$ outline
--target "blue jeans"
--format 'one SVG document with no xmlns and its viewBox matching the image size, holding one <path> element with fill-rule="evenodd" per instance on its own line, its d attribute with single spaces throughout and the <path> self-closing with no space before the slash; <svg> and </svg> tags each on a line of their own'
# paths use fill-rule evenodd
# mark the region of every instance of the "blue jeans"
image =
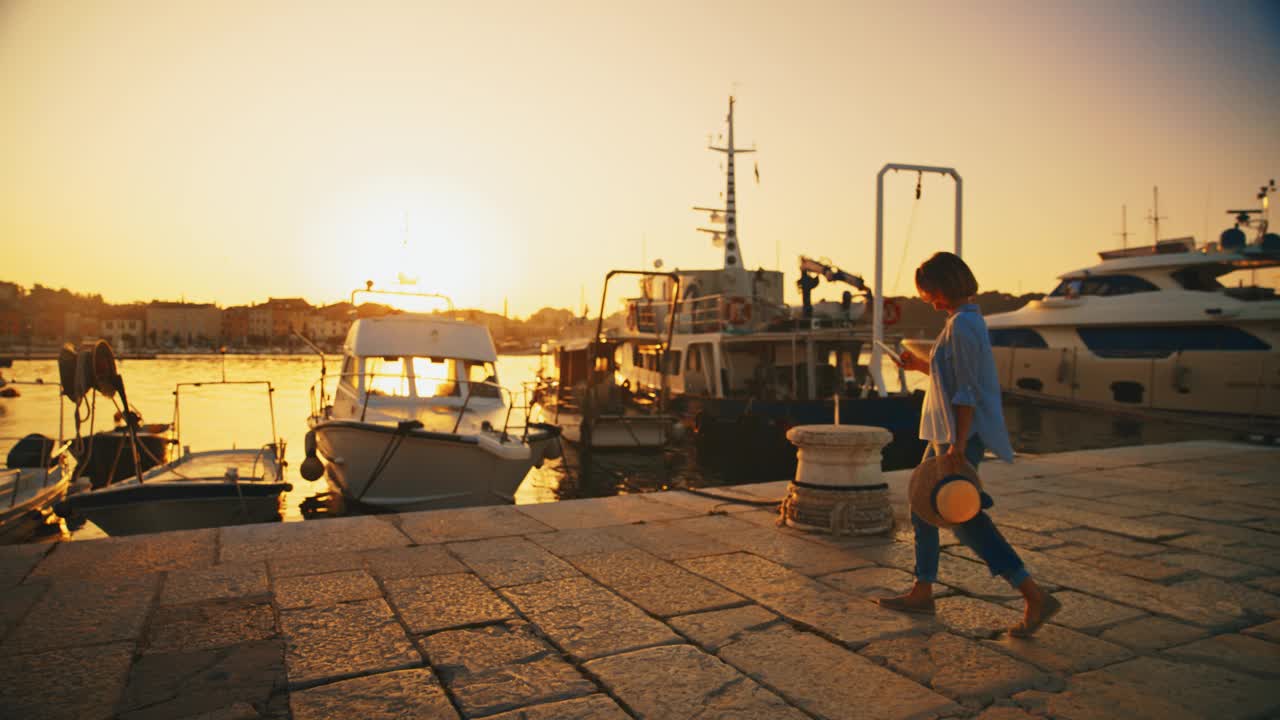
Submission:
<svg viewBox="0 0 1280 720">
<path fill-rule="evenodd" d="M 986 492 L 981 492 L 981 510 L 973 519 L 952 529 L 957 539 L 976 553 L 987 565 L 993 576 L 1000 576 L 1016 588 L 1030 576 L 1019 556 L 1000 533 L 985 510 L 993 506 L 994 502 Z M 937 583 L 940 552 L 939 529 L 923 520 L 913 512 L 912 519 L 915 536 L 915 576 L 919 582 Z M 976 468 L 982 460 L 985 447 L 978 436 L 974 435 L 965 447 L 965 458 Z M 939 449 L 930 444 L 922 459 L 927 459 L 939 452 L 945 452 L 949 446 L 945 444 Z"/>
</svg>

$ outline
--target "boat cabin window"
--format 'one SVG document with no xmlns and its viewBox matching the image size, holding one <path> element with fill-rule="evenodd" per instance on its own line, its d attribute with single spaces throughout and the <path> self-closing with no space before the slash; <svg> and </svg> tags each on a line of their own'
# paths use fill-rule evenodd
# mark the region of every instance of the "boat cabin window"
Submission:
<svg viewBox="0 0 1280 720">
<path fill-rule="evenodd" d="M 1171 277 L 1184 289 L 1192 291 L 1216 291 L 1222 289 L 1223 285 L 1217 279 L 1223 272 L 1225 268 L 1217 265 L 1186 267 L 1171 273 Z"/>
<path fill-rule="evenodd" d="M 993 347 L 1047 348 L 1048 344 L 1040 334 L 1034 330 L 1026 328 L 998 328 L 989 330 L 990 342 Z"/>
<path fill-rule="evenodd" d="M 497 380 L 496 371 L 492 363 L 476 361 L 464 361 L 469 388 L 472 397 L 484 397 L 501 398 L 501 390 L 496 386 Z"/>
<path fill-rule="evenodd" d="M 1141 277 L 1129 275 L 1104 275 L 1102 276 L 1089 276 L 1081 278 L 1069 278 L 1064 280 L 1050 293 L 1050 297 L 1105 296 L 1116 296 L 1160 290 L 1157 286 Z"/>
<path fill-rule="evenodd" d="M 344 382 L 350 386 L 354 387 L 358 381 L 355 358 L 352 356 L 344 356 L 343 363 L 339 379 L 339 382 Z"/>
<path fill-rule="evenodd" d="M 1271 346 L 1255 336 L 1239 328 L 1222 325 L 1184 325 L 1180 326 L 1130 326 L 1077 328 L 1077 332 L 1090 351 L 1101 357 L 1133 357 L 1164 358 L 1178 351 L 1215 350 L 1224 351 L 1247 351 L 1270 350 Z"/>
<path fill-rule="evenodd" d="M 411 393 L 407 366 L 401 357 L 391 357 L 373 356 L 365 359 L 365 381 L 364 385 L 368 394 L 374 396 L 409 397 Z"/>
</svg>

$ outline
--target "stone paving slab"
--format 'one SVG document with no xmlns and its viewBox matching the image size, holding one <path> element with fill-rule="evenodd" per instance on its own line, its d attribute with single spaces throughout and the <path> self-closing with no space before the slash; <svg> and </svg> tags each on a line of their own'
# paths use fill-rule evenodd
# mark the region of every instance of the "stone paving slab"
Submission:
<svg viewBox="0 0 1280 720">
<path fill-rule="evenodd" d="M 115 706 L 125 687 L 135 646 L 129 641 L 86 647 L 52 649 L 24 655 L 0 653 L 0 703 L 0 709 L 5 717 L 28 720 L 106 720 L 115 716 Z"/>
<path fill-rule="evenodd" d="M 1186 643 L 1208 636 L 1208 631 L 1202 628 L 1176 622 L 1163 618 L 1147 616 L 1136 620 L 1121 623 L 1102 632 L 1100 636 L 1103 640 L 1127 647 L 1141 653 L 1147 653 Z"/>
<path fill-rule="evenodd" d="M 212 600 L 244 598 L 266 595 L 269 591 L 265 561 L 256 561 L 229 563 L 170 572 L 166 578 L 160 599 L 161 604 L 168 605 Z"/>
<path fill-rule="evenodd" d="M 42 652 L 49 649 L 82 646 L 119 641 L 135 641 L 141 638 L 144 623 L 160 580 L 159 576 L 123 577 L 110 581 L 82 583 L 58 580 L 32 607 L 0 646 L 0 655 L 9 656 L 20 653 Z"/>
<path fill-rule="evenodd" d="M 721 608 L 744 603 L 744 598 L 687 570 L 635 548 L 627 550 L 576 557 L 573 562 L 581 571 L 653 615 L 665 617 Z"/>
<path fill-rule="evenodd" d="M 347 678 L 357 675 L 398 670 L 422 664 L 422 658 L 413 647 L 385 601 L 379 598 L 324 607 L 280 612 L 280 623 L 286 642 L 286 661 L 290 689 L 294 689 Z"/>
<path fill-rule="evenodd" d="M 56 546 L 52 543 L 29 543 L 0 546 L 0 588 L 6 589 L 22 582 L 36 565 L 41 562 L 50 551 Z"/>
<path fill-rule="evenodd" d="M 219 530 L 215 529 L 200 530 L 100 539 L 90 541 L 57 543 L 28 577 L 32 579 L 43 577 L 81 581 L 110 580 L 126 576 L 146 575 L 168 570 L 207 567 L 215 563 L 215 548 Z"/>
<path fill-rule="evenodd" d="M 575 529 L 529 534 L 526 538 L 561 558 L 570 559 L 577 556 L 628 549 L 634 546 L 630 543 L 626 542 L 614 532 L 617 528 L 604 527 L 600 528 Z M 634 527 L 646 527 L 644 524 Z"/>
<path fill-rule="evenodd" d="M 1137 557 L 1102 552 L 1081 555 L 1076 558 L 1080 563 L 1091 566 L 1107 572 L 1129 576 L 1143 580 L 1165 584 L 1191 576 L 1193 572 L 1184 567 L 1168 565 L 1160 561 L 1157 556 Z"/>
<path fill-rule="evenodd" d="M 1096 634 L 1109 627 L 1148 616 L 1144 611 L 1116 604 L 1074 591 L 1062 591 L 1055 593 L 1055 597 L 1063 604 L 1062 610 L 1053 618 L 1053 623 L 1084 633 Z M 1023 603 L 1020 599 L 1007 602 L 1005 605 L 1017 611 L 1023 610 Z"/>
<path fill-rule="evenodd" d="M 737 548 L 718 541 L 715 536 L 691 531 L 669 522 L 625 525 L 609 529 L 610 534 L 630 545 L 644 550 L 663 559 L 672 560 L 734 552 Z"/>
<path fill-rule="evenodd" d="M 211 603 L 162 607 L 156 610 L 147 626 L 143 653 L 156 653 L 193 652 L 237 645 L 268 639 L 277 635 L 275 611 L 265 602 L 224 601 Z"/>
<path fill-rule="evenodd" d="M 397 515 L 397 523 L 402 532 L 418 544 L 424 545 L 546 532 L 554 529 L 522 512 L 517 506 L 486 506 L 445 511 L 424 511 Z"/>
<path fill-rule="evenodd" d="M 872 565 L 871 561 L 850 550 L 835 548 L 792 535 L 780 528 L 772 527 L 716 535 L 715 540 L 736 550 L 750 552 L 806 575 L 818 575 Z"/>
<path fill-rule="evenodd" d="M 282 710 L 286 698 L 283 692 L 286 684 L 283 640 L 278 638 L 250 642 L 232 646 L 185 652 L 175 652 L 146 655 L 134 663 L 129 673 L 128 685 L 119 706 L 121 720 L 163 720 L 201 716 L 207 713 L 217 718 L 219 711 L 239 705 L 248 705 L 256 718 L 260 709 L 266 714 L 275 714 Z"/>
<path fill-rule="evenodd" d="M 1280 695 L 1274 691 L 1275 681 L 1246 675 L 1214 666 L 1197 663 L 1172 662 L 1152 657 L 1141 657 L 1097 671 L 1097 675 L 1131 686 L 1146 696 L 1162 697 L 1206 718 L 1226 720 L 1260 717 L 1280 709 Z"/>
<path fill-rule="evenodd" d="M 895 671 L 968 706 L 984 706 L 997 699 L 1028 689 L 1059 689 L 1063 683 L 1056 676 L 985 647 L 974 641 L 946 633 L 938 633 L 931 636 L 918 636 L 874 642 L 862 649 L 860 655 L 886 664 Z"/>
<path fill-rule="evenodd" d="M 1197 553 L 1185 552 L 1166 552 L 1151 558 L 1167 565 L 1171 565 L 1227 580 L 1240 580 L 1266 574 L 1268 570 L 1260 567 L 1230 560 Z"/>
<path fill-rule="evenodd" d="M 358 554 L 364 563 L 365 569 L 372 575 L 385 581 L 389 580 L 464 572 L 466 569 L 442 547 L 438 545 L 383 548 L 368 551 Z"/>
<path fill-rule="evenodd" d="M 1271 642 L 1280 644 L 1280 620 L 1274 620 L 1264 624 L 1249 628 L 1243 631 L 1245 634 L 1257 637 Z"/>
<path fill-rule="evenodd" d="M 781 622 L 779 616 L 757 605 L 749 605 L 740 607 L 693 614 L 670 618 L 668 622 L 672 627 L 708 652 L 717 652 L 720 648 L 737 640 L 743 633 L 762 630 Z"/>
<path fill-rule="evenodd" d="M 1020 554 L 1036 577 L 1042 577 L 1059 586 L 1176 619 L 1211 628 L 1234 628 L 1246 623 L 1243 614 L 1236 609 L 1220 607 L 1217 602 L 1189 591 L 1105 572 L 1079 562 L 1067 560 L 1024 549 Z"/>
<path fill-rule="evenodd" d="M 1216 636 L 1166 650 L 1165 654 L 1180 660 L 1202 662 L 1206 664 L 1223 666 L 1246 674 L 1280 678 L 1280 645 L 1261 639 L 1244 635 L 1231 634 Z"/>
<path fill-rule="evenodd" d="M 1061 720 L 1095 720 L 1099 718 L 1122 718 L 1129 720 L 1210 720 L 1170 701 L 1161 694 L 1149 695 L 1131 686 L 1093 672 L 1074 676 L 1064 692 L 1052 694 L 1041 691 L 1026 691 L 1015 696 L 1016 701 L 1036 713 L 1036 719 L 1045 716 Z"/>
<path fill-rule="evenodd" d="M 1036 514 L 1076 525 L 1130 538 L 1135 540 L 1152 542 L 1168 540 L 1179 536 L 1189 534 L 1189 530 L 1175 526 L 1171 527 L 1156 524 L 1153 518 L 1139 519 L 1118 517 L 1067 506 L 1058 505 L 1053 507 L 1035 508 L 1027 508 L 1021 512 Z"/>
<path fill-rule="evenodd" d="M 475 576 L 470 574 L 447 575 L 394 580 L 385 582 L 387 599 L 412 633 L 421 633 L 470 625 L 496 622 L 516 617 L 511 606 Z"/>
<path fill-rule="evenodd" d="M 323 574 L 280 578 L 275 581 L 273 590 L 277 606 L 282 610 L 331 605 L 346 601 L 374 599 L 382 596 L 382 591 L 372 576 L 363 570 L 349 570 Z"/>
<path fill-rule="evenodd" d="M 650 499 L 644 495 L 620 495 L 610 497 L 589 499 L 570 503 L 558 502 L 516 506 L 520 512 L 547 526 L 558 529 L 602 527 L 639 522 L 651 522 L 700 515 L 697 511 Z"/>
<path fill-rule="evenodd" d="M 586 670 L 599 679 L 603 686 L 629 708 L 641 720 L 679 720 L 684 718 L 704 720 L 804 720 L 807 716 L 789 705 L 776 695 L 717 658 L 687 644 L 638 651 L 590 661 L 585 666 Z"/>
<path fill-rule="evenodd" d="M 457 557 L 491 587 L 500 587 L 525 584 L 575 576 L 579 574 L 573 566 L 537 545 L 523 538 L 508 537 L 448 544 L 447 549 Z"/>
<path fill-rule="evenodd" d="M 856 720 L 893 720 L 901 718 L 933 717 L 960 710 L 954 702 L 914 681 L 877 665 L 849 650 L 810 633 L 798 632 L 784 626 L 745 635 L 719 652 L 725 661 L 779 693 L 792 703 L 815 716 Z"/>
<path fill-rule="evenodd" d="M 665 492 L 651 494 L 651 498 L 658 501 L 674 505 L 682 509 L 694 511 L 699 514 L 712 513 L 727 513 L 748 512 L 759 510 L 757 505 L 735 503 L 731 501 L 699 495 L 678 489 Z M 755 501 L 760 498 L 741 492 L 741 499 Z M 732 497 L 736 494 L 730 490 L 721 491 L 717 490 L 717 494 L 721 494 L 727 497 Z"/>
<path fill-rule="evenodd" d="M 488 720 L 630 720 L 631 716 L 624 711 L 607 695 L 596 694 L 587 697 L 522 708 L 517 710 L 492 716 Z"/>
<path fill-rule="evenodd" d="M 409 545 L 411 541 L 386 518 L 391 516 L 369 515 L 325 519 L 296 523 L 272 523 L 232 526 L 220 528 L 220 563 L 315 555 L 318 548 L 329 553 L 352 552 L 384 547 L 400 547 Z"/>
<path fill-rule="evenodd" d="M 844 592 L 867 599 L 903 595 L 914 585 L 914 575 L 896 568 L 874 566 L 821 576 L 818 580 Z"/>
<path fill-rule="evenodd" d="M 795 622 L 812 628 L 848 645 L 857 646 L 876 640 L 922 631 L 932 625 L 930 619 L 886 610 L 867 600 L 856 598 L 790 570 L 751 555 L 739 554 L 692 559 L 680 562 L 683 566 L 726 587 Z"/>
<path fill-rule="evenodd" d="M 0 641 L 4 640 L 12 629 L 16 627 L 33 607 L 49 589 L 50 583 L 47 581 L 24 584 L 0 590 Z"/>
<path fill-rule="evenodd" d="M 587 578 L 570 578 L 501 589 L 501 593 L 564 652 L 578 659 L 591 659 L 659 645 L 679 643 L 681 639 L 665 625 L 649 616 L 632 604 Z"/>
<path fill-rule="evenodd" d="M 424 720 L 457 720 L 459 716 L 451 704 L 431 671 L 425 668 L 415 668 L 350 679 L 295 692 L 289 697 L 293 720 L 328 720 L 332 718 L 420 718 Z"/>
<path fill-rule="evenodd" d="M 1165 551 L 1167 547 L 1160 544 L 1137 541 L 1110 533 L 1086 528 L 1075 528 L 1054 533 L 1055 537 L 1067 542 L 1094 547 L 1105 552 L 1137 557 L 1152 555 Z"/>
<path fill-rule="evenodd" d="M 441 679 L 467 717 L 482 716 L 526 706 L 588 695 L 596 692 L 597 686 L 521 625 L 493 626 L 441 632 L 422 639 L 421 646 Z"/>
<path fill-rule="evenodd" d="M 1238 607 L 1246 613 L 1255 615 L 1280 616 L 1280 597 L 1239 583 L 1231 583 L 1215 578 L 1202 577 L 1180 582 L 1172 587 L 1176 590 L 1190 594 L 1207 604 L 1211 603 L 1234 613 Z"/>
</svg>

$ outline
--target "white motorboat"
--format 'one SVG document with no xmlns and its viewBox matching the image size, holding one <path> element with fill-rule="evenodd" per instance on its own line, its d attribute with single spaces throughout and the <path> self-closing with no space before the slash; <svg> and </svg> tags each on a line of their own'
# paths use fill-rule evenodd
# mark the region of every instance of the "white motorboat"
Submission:
<svg viewBox="0 0 1280 720">
<path fill-rule="evenodd" d="M 1015 311 L 988 316 L 987 322 L 1003 388 L 1013 393 L 1092 406 L 1233 416 L 1244 419 L 1280 420 L 1280 300 L 1273 289 L 1242 284 L 1249 271 L 1280 266 L 1280 235 L 1268 232 L 1268 195 L 1274 192 L 1274 182 L 1259 193 L 1262 209 L 1229 211 L 1237 221 L 1217 242 L 1198 245 L 1193 238 L 1162 240 L 1153 245 L 1102 252 L 1100 264 L 1063 274 L 1052 293 Z M 1225 286 L 1220 280 L 1236 272 L 1237 286 Z M 1245 236 L 1248 229 L 1256 230 L 1254 239 Z"/>
<path fill-rule="evenodd" d="M 185 448 L 181 456 L 135 476 L 73 494 L 56 506 L 58 513 L 69 519 L 86 519 L 111 536 L 216 527 L 280 520 L 283 497 L 292 487 L 284 478 L 284 443 L 278 440 L 257 447 L 221 449 L 193 452 L 181 444 L 180 404 L 183 390 L 198 387 L 240 386 L 261 386 L 266 392 L 271 415 L 272 438 L 276 435 L 271 383 L 266 381 L 225 381 L 181 383 L 175 387 L 174 443 Z M 147 446 L 135 440 L 134 450 L 140 458 L 150 452 Z M 136 422 L 135 418 L 126 418 L 126 422 Z"/>
<path fill-rule="evenodd" d="M 312 388 L 312 403 L 303 476 L 311 481 L 326 475 L 350 502 L 383 509 L 402 510 L 508 503 L 531 468 L 559 455 L 559 430 L 551 425 L 529 422 L 523 413 L 512 422 L 515 408 L 510 392 L 498 385 L 495 348 L 488 329 L 482 324 L 455 319 L 447 314 L 401 313 L 354 320 L 344 344 L 341 373 L 335 378 L 322 377 Z"/>
</svg>

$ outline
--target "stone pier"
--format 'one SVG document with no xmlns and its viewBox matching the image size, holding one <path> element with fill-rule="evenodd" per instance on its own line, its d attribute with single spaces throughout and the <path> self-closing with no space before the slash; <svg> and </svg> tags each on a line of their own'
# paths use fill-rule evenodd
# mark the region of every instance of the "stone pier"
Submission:
<svg viewBox="0 0 1280 720">
<path fill-rule="evenodd" d="M 150 719 L 491 718 L 495 720 L 907 718 L 1153 718 L 1266 718 L 1280 714 L 1280 449 L 1217 443 L 1184 443 L 1057 454 L 982 465 L 985 486 L 997 501 L 992 513 L 1036 577 L 1058 594 L 1066 608 L 1032 640 L 1012 639 L 1005 632 L 1019 617 L 1019 597 L 945 532 L 938 616 L 928 619 L 884 611 L 871 600 L 907 588 L 913 563 L 909 526 L 885 537 L 836 537 L 779 527 L 769 502 L 785 495 L 787 482 L 720 488 L 725 500 L 678 491 L 544 504 L 328 519 L 0 549 L 0 718 Z M 887 473 L 897 510 L 904 509 L 905 472 Z"/>
</svg>

